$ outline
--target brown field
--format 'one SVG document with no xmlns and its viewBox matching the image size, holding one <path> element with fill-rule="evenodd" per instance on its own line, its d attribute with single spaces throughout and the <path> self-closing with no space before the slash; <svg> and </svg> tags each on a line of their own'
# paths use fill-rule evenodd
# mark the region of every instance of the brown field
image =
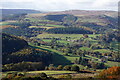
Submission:
<svg viewBox="0 0 120 80">
<path fill-rule="evenodd" d="M 0 26 L 0 29 L 3 29 L 11 27 L 15 28 L 19 27 L 17 26 L 6 25 L 2 25 L 4 26 Z"/>
<path fill-rule="evenodd" d="M 46 13 L 37 13 L 35 14 L 29 14 L 26 16 L 31 17 L 39 17 L 47 15 Z"/>
</svg>

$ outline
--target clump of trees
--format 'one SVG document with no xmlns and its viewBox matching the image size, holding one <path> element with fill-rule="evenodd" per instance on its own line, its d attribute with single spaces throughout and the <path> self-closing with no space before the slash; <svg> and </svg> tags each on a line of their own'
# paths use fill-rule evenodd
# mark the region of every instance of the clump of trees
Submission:
<svg viewBox="0 0 120 80">
<path fill-rule="evenodd" d="M 28 44 L 24 39 L 13 36 L 6 34 L 3 33 L 2 35 L 2 39 L 3 47 L 2 45 L 3 50 L 2 53 L 2 57 L 3 71 L 18 70 L 20 69 L 21 71 L 25 69 L 30 70 L 35 70 L 35 66 L 34 65 L 39 66 L 39 68 L 36 68 L 37 70 L 41 68 L 40 65 L 36 65 L 38 64 L 41 64 L 43 67 L 43 65 L 47 65 L 51 63 L 52 53 L 48 51 L 40 49 L 36 49 L 28 45 Z M 27 63 L 27 62 L 31 62 L 32 63 Z M 22 63 L 23 62 L 25 63 Z M 21 66 L 22 65 L 24 66 Z"/>
<path fill-rule="evenodd" d="M 22 73 L 12 72 L 14 73 L 9 73 L 5 76 L 7 77 L 5 77 L 0 80 L 56 80 L 56 79 L 52 77 L 49 77 L 45 74 L 47 73 L 40 73 L 36 75 L 28 76 L 26 74 Z"/>
<path fill-rule="evenodd" d="M 6 33 L 18 36 L 28 37 L 27 38 L 38 36 L 36 35 L 40 34 L 45 31 L 45 28 L 29 28 L 30 24 L 24 23 L 26 24 L 21 24 L 17 25 L 22 27 L 18 27 L 16 28 L 10 27 L 3 29 L 3 32 Z"/>
<path fill-rule="evenodd" d="M 27 41 L 24 40 L 14 36 L 3 33 L 2 34 L 2 50 L 3 48 L 2 53 L 4 54 L 8 53 L 15 52 L 28 46 L 28 45 Z"/>
<path fill-rule="evenodd" d="M 14 63 L 3 65 L 2 70 L 5 71 L 27 71 L 40 70 L 44 70 L 44 64 L 41 62 L 19 62 L 21 63 L 12 64 Z"/>
<path fill-rule="evenodd" d="M 120 67 L 115 67 L 117 66 L 109 68 L 105 70 L 104 70 L 101 72 L 100 73 L 98 76 L 98 77 L 103 78 L 118 78 L 116 77 L 120 75 Z"/>
<path fill-rule="evenodd" d="M 71 68 L 72 71 L 77 71 L 78 73 L 80 69 L 79 66 L 75 65 L 74 64 Z"/>
<path fill-rule="evenodd" d="M 62 64 L 61 66 L 60 64 L 57 68 L 57 70 L 62 70 L 63 68 Z"/>
<path fill-rule="evenodd" d="M 29 47 L 25 48 L 16 52 L 14 52 L 10 54 L 5 54 L 1 55 L 4 57 L 2 57 L 3 61 L 3 66 L 5 64 L 16 63 L 24 61 L 25 62 L 30 62 L 28 61 L 33 62 L 42 62 L 47 65 L 48 64 L 50 64 L 52 59 L 50 58 L 52 58 L 52 54 L 49 52 L 44 50 L 31 48 L 32 47 Z"/>
<path fill-rule="evenodd" d="M 11 20 L 19 20 L 25 18 L 25 17 L 27 14 L 26 13 L 16 14 L 12 14 L 12 15 L 8 13 L 7 15 L 5 14 L 3 14 L 3 16 L 2 21 Z"/>
<path fill-rule="evenodd" d="M 71 71 L 75 71 L 79 72 L 80 71 L 80 67 L 76 65 L 67 65 L 65 66 L 59 65 L 56 67 L 52 64 L 51 64 L 47 67 L 46 65 L 45 70 L 62 70 Z"/>
<path fill-rule="evenodd" d="M 107 33 L 101 36 L 99 36 L 99 39 L 107 43 L 109 43 L 113 41 L 117 41 L 120 42 L 120 40 L 119 31 L 110 31 L 112 32 L 107 32 Z"/>
<path fill-rule="evenodd" d="M 63 67 L 63 70 L 66 70 L 70 71 L 72 66 L 68 65 L 67 65 Z"/>
<path fill-rule="evenodd" d="M 62 14 L 58 15 L 48 15 L 44 16 L 45 19 L 59 22 L 63 22 L 65 24 L 70 26 L 70 24 L 74 23 L 77 19 L 77 17 L 73 15 L 67 14 Z"/>
<path fill-rule="evenodd" d="M 61 34 L 93 34 L 93 32 L 88 30 L 82 29 L 84 28 L 71 27 L 68 27 L 64 28 L 55 28 L 47 30 L 46 32 L 50 33 Z"/>
<path fill-rule="evenodd" d="M 77 64 L 78 64 L 89 67 L 89 68 L 98 69 L 106 69 L 108 67 L 102 62 L 96 62 L 90 59 L 82 58 L 84 57 L 79 57 L 79 59 L 76 59 L 74 63 Z"/>
</svg>

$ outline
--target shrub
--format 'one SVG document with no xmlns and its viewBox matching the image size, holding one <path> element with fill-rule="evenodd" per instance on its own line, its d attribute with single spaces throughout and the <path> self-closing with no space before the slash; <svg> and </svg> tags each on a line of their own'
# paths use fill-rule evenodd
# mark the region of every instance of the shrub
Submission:
<svg viewBox="0 0 120 80">
<path fill-rule="evenodd" d="M 56 70 L 56 66 L 55 68 L 53 64 L 50 64 L 48 68 L 48 70 Z"/>
<path fill-rule="evenodd" d="M 61 66 L 60 64 L 57 68 L 57 70 L 62 70 L 63 68 L 62 64 Z"/>
<path fill-rule="evenodd" d="M 42 79 L 46 79 L 47 77 L 48 76 L 44 73 L 41 73 L 39 74 Z"/>
<path fill-rule="evenodd" d="M 16 76 L 17 76 L 17 72 L 13 72 L 15 73 L 7 73 L 6 78 L 12 79 L 13 78 Z"/>
<path fill-rule="evenodd" d="M 64 66 L 63 70 L 69 70 L 70 71 L 71 70 L 71 66 L 69 65 L 65 65 L 67 66 Z"/>
<path fill-rule="evenodd" d="M 75 65 L 71 67 L 72 72 L 73 71 L 77 71 L 77 72 L 81 69 L 76 65 Z"/>
</svg>

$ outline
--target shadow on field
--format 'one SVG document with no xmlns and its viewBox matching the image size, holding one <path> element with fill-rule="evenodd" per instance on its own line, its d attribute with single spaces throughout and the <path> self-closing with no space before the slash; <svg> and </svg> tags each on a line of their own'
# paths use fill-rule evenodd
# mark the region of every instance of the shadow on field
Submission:
<svg viewBox="0 0 120 80">
<path fill-rule="evenodd" d="M 41 47 L 32 46 L 30 47 L 35 48 L 45 50 L 51 53 L 52 53 L 51 62 L 51 64 L 58 65 L 68 65 L 72 64 L 71 61 L 67 60 L 64 56 L 59 54 L 55 52 L 53 52 L 47 49 L 39 48 Z"/>
<path fill-rule="evenodd" d="M 55 52 L 52 56 L 52 63 L 56 65 L 70 65 L 71 63 L 72 62 L 68 60 L 62 55 L 60 55 L 56 53 Z"/>
</svg>

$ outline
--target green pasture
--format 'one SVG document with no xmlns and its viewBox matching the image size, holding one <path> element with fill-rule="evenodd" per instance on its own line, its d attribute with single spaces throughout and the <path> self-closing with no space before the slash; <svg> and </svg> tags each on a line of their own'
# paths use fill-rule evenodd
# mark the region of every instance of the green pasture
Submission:
<svg viewBox="0 0 120 80">
<path fill-rule="evenodd" d="M 76 39 L 78 39 L 84 36 L 81 34 L 50 34 L 44 33 L 39 35 L 36 37 L 41 38 L 54 38 L 52 37 L 57 38 L 63 38 L 70 37 Z M 99 34 L 93 34 L 95 35 L 91 34 L 88 34 L 89 37 L 95 37 L 101 35 Z"/>
<path fill-rule="evenodd" d="M 80 49 L 84 51 L 90 51 L 92 49 L 88 47 L 81 47 Z"/>
<path fill-rule="evenodd" d="M 97 49 L 93 51 L 95 52 L 106 53 L 110 53 L 111 51 L 107 49 Z"/>
<path fill-rule="evenodd" d="M 47 24 L 44 26 L 56 27 L 65 27 L 61 25 L 55 25 L 51 24 Z"/>
<path fill-rule="evenodd" d="M 24 73 L 31 75 L 29 74 L 36 74 L 34 75 L 41 73 L 46 73 L 48 75 L 54 75 L 59 74 L 63 74 L 72 73 L 70 74 L 75 73 L 77 72 L 73 71 L 58 71 L 52 70 L 54 71 L 48 70 L 44 70 L 40 71 L 28 71 Z M 25 72 L 17 71 L 9 71 L 5 72 L 0 73 L 2 74 L 1 77 L 5 77 L 7 74 L 8 73 L 14 73 L 15 72 L 19 73 L 23 73 Z"/>
<path fill-rule="evenodd" d="M 51 61 L 55 64 L 58 64 L 59 62 L 59 65 L 62 65 L 74 63 L 75 60 L 80 58 L 78 57 L 80 56 L 71 56 L 73 55 L 69 56 L 66 56 L 64 55 L 65 53 L 59 51 L 54 49 L 48 48 L 50 47 L 41 46 L 37 46 L 34 48 L 38 48 L 46 50 L 54 53 L 53 61 Z M 98 59 L 98 58 L 90 56 L 85 55 L 87 56 L 83 58 L 87 58 L 92 59 L 90 58 L 94 59 Z M 35 46 L 33 45 L 32 45 L 33 47 Z"/>
<path fill-rule="evenodd" d="M 48 48 L 50 47 L 42 46 L 38 46 L 35 48 L 39 48 L 42 49 L 56 53 L 53 58 L 53 63 L 58 63 L 62 64 L 67 63 L 65 64 L 69 63 L 73 63 L 76 59 L 79 59 L 79 56 L 64 56 L 65 53 L 59 51 L 54 49 Z M 99 58 L 94 57 L 87 55 L 83 58 L 94 59 L 96 62 Z M 98 51 L 106 53 L 107 52 L 111 52 L 109 50 L 103 49 L 97 49 L 99 50 L 95 50 L 93 51 Z M 90 48 L 84 47 L 80 48 L 83 50 L 90 50 Z M 116 63 L 113 62 L 113 64 L 116 64 Z M 98 60 L 98 62 L 99 62 L 99 61 Z M 109 65 L 109 64 L 108 63 L 108 65 Z M 114 66 L 115 65 L 113 65 L 113 66 Z"/>
<path fill-rule="evenodd" d="M 76 59 L 76 58 L 79 59 L 79 57 L 77 56 L 64 56 L 65 53 L 58 51 L 54 49 L 49 48 L 44 46 L 39 46 L 35 47 L 32 45 L 34 48 L 38 48 L 46 50 L 54 53 L 53 59 L 53 63 L 56 64 L 60 64 L 58 65 L 62 64 L 61 65 L 65 64 L 69 64 L 74 62 Z"/>
<path fill-rule="evenodd" d="M 57 40 L 57 42 L 67 44 L 67 43 L 71 43 L 71 42 L 64 40 Z M 41 39 L 45 42 L 51 42 L 51 39 Z"/>
<path fill-rule="evenodd" d="M 49 71 L 31 71 L 26 73 L 46 73 L 48 75 L 59 74 L 72 73 L 77 73 L 74 71 L 53 71 L 47 70 Z"/>
<path fill-rule="evenodd" d="M 30 20 L 32 22 L 50 22 L 50 20 L 41 20 L 37 18 L 24 18 Z"/>
</svg>

